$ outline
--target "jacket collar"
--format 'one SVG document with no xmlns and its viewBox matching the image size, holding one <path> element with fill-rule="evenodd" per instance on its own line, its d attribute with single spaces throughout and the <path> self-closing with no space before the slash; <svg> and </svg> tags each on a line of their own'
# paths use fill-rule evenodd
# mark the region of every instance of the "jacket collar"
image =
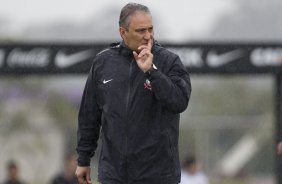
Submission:
<svg viewBox="0 0 282 184">
<path fill-rule="evenodd" d="M 127 47 L 124 41 L 121 41 L 120 44 L 120 53 L 126 56 L 133 56 L 133 51 Z"/>
</svg>

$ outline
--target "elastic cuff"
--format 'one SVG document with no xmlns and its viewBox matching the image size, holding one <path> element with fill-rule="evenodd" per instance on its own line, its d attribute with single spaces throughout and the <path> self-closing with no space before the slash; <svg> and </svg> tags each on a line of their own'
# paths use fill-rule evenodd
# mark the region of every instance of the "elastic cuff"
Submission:
<svg viewBox="0 0 282 184">
<path fill-rule="evenodd" d="M 86 157 L 78 156 L 77 163 L 77 165 L 83 167 L 90 166 L 90 158 Z"/>
<path fill-rule="evenodd" d="M 147 74 L 147 78 L 151 81 L 155 78 L 159 78 L 160 77 L 157 77 L 161 75 L 159 71 L 160 70 L 152 70 L 148 76 Z"/>
</svg>

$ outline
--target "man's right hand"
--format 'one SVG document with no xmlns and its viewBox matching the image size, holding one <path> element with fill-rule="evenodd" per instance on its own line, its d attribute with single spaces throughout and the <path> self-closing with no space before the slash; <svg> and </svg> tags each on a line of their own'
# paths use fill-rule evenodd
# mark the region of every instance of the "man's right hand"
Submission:
<svg viewBox="0 0 282 184">
<path fill-rule="evenodd" d="M 75 175 L 76 175 L 78 179 L 78 183 L 81 184 L 92 184 L 90 175 L 90 171 L 91 171 L 90 167 L 83 167 L 77 166 Z"/>
</svg>

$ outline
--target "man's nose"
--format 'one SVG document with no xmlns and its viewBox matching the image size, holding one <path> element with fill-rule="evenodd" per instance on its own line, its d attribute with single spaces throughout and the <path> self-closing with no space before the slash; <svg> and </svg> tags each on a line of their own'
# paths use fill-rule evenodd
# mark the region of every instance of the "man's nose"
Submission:
<svg viewBox="0 0 282 184">
<path fill-rule="evenodd" d="M 147 30 L 144 36 L 144 39 L 149 40 L 151 38 L 152 34 L 148 31 Z"/>
</svg>

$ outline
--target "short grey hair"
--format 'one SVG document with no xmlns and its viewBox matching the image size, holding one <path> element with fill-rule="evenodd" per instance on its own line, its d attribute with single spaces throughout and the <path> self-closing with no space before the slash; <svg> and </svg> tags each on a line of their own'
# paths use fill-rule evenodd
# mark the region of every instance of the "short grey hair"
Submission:
<svg viewBox="0 0 282 184">
<path fill-rule="evenodd" d="M 136 13 L 137 11 L 141 11 L 147 13 L 151 15 L 151 13 L 148 7 L 147 6 L 135 3 L 127 3 L 122 9 L 120 15 L 119 22 L 119 26 L 128 29 L 130 20 L 130 17 Z"/>
</svg>

